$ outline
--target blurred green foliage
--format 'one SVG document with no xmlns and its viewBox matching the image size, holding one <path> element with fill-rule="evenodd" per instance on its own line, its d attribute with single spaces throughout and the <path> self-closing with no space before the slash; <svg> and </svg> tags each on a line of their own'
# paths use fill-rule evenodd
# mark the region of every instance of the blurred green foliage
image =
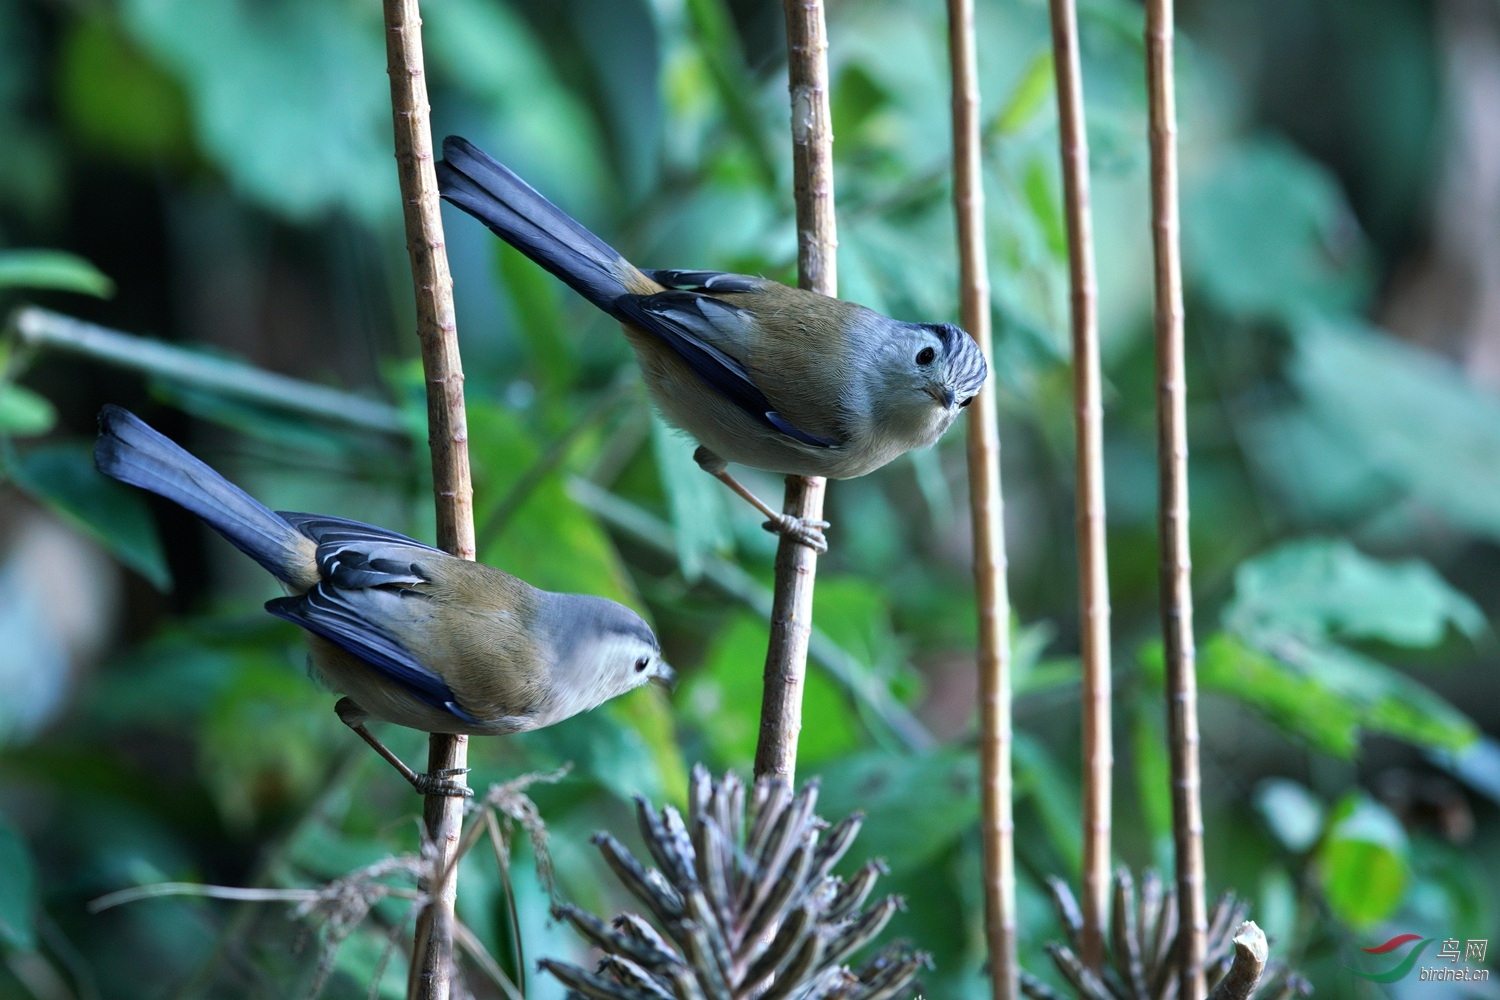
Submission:
<svg viewBox="0 0 1500 1000">
<path fill-rule="evenodd" d="M 379 9 L 353 0 L 137 0 L 76 6 L 0 1 L 0 274 L 0 308 L 27 300 L 388 402 L 406 435 L 338 427 L 181 381 L 149 380 L 6 340 L 0 382 L 0 473 L 9 484 L 0 617 L 0 944 L 0 996 L 288 996 L 311 983 L 319 952 L 275 907 L 163 898 L 90 916 L 84 902 L 121 886 L 176 878 L 248 885 L 311 885 L 412 846 L 418 803 L 331 715 L 331 699 L 303 679 L 299 635 L 259 612 L 269 581 L 182 516 L 93 476 L 85 444 L 102 401 L 131 404 L 277 508 L 324 510 L 431 537 L 423 404 L 394 172 Z M 1500 401 L 1452 361 L 1379 330 L 1380 305 L 1419 231 L 1438 162 L 1432 125 L 1444 106 L 1433 5 L 1402 0 L 1184 4 L 1180 78 L 1192 472 L 1210 887 L 1247 894 L 1279 957 L 1310 974 L 1323 996 L 1369 995 L 1339 968 L 1351 951 L 1399 932 L 1481 937 L 1500 917 L 1500 760 L 1492 616 L 1499 601 Z M 691 462 L 691 444 L 651 415 L 613 324 L 467 219 L 446 219 L 464 347 L 481 556 L 542 586 L 607 594 L 649 614 L 685 680 L 672 700 L 646 690 L 547 731 L 472 744 L 477 783 L 574 762 L 566 781 L 533 791 L 550 827 L 561 890 L 597 913 L 615 909 L 586 837 L 597 827 L 628 833 L 630 794 L 680 801 L 689 761 L 747 770 L 755 742 L 765 626 L 752 610 L 769 585 L 773 540 Z M 469 134 L 643 265 L 721 267 L 791 279 L 795 258 L 778 10 L 732 0 L 430 0 L 422 6 L 435 131 Z M 821 775 L 828 815 L 869 814 L 852 860 L 884 855 L 910 905 L 895 930 L 936 956 L 927 996 L 984 997 L 970 594 L 961 431 L 935 449 L 830 490 L 833 550 L 820 569 L 816 621 L 855 685 L 817 668 L 807 684 L 801 772 Z M 1023 961 L 1043 973 L 1042 944 L 1056 935 L 1040 879 L 1079 874 L 1076 628 L 1065 248 L 1046 8 L 1031 0 L 987 0 L 979 9 L 991 271 L 1017 642 L 1017 809 Z M 1141 14 L 1128 0 L 1081 4 L 1104 350 L 1110 551 L 1118 687 L 1116 855 L 1136 867 L 1171 857 L 1156 618 L 1155 484 Z M 843 295 L 904 318 L 955 318 L 945 32 L 939 5 L 883 0 L 832 7 L 831 44 Z M 547 901 L 522 848 L 512 868 L 514 912 L 491 858 L 466 861 L 459 911 L 482 943 L 514 971 L 513 930 L 527 955 L 581 956 L 581 944 L 546 919 Z M 76 528 L 136 572 L 121 603 L 18 544 L 31 504 Z M 327 996 L 401 995 L 387 940 L 410 937 L 406 913 L 389 900 L 339 949 Z M 888 704 L 918 713 L 934 746 L 904 746 Z M 397 752 L 420 759 L 422 737 L 393 731 Z M 559 997 L 558 985 L 532 975 L 528 996 Z M 113 633 L 90 647 L 80 619 Z"/>
</svg>

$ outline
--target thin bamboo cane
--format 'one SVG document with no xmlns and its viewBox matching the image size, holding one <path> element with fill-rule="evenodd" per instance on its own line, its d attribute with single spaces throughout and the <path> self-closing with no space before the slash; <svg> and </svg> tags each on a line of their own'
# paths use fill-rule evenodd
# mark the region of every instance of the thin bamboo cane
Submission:
<svg viewBox="0 0 1500 1000">
<path fill-rule="evenodd" d="M 1191 567 L 1189 541 L 1183 311 L 1177 185 L 1175 96 L 1173 74 L 1173 9 L 1171 0 L 1146 0 L 1146 38 L 1155 282 L 1155 335 L 1157 366 L 1160 568 L 1167 707 L 1173 801 L 1173 823 L 1180 919 L 1177 945 L 1180 976 L 1178 996 L 1184 1000 L 1202 1000 L 1206 991 L 1204 963 L 1207 932 L 1194 638 L 1192 628 Z"/>
<path fill-rule="evenodd" d="M 788 57 L 800 287 L 831 296 L 836 294 L 837 270 L 826 24 L 822 0 L 784 0 Z M 774 596 L 764 680 L 764 690 L 755 766 L 756 777 L 773 774 L 791 781 L 794 776 L 818 554 L 805 545 L 782 536 L 775 561 Z M 785 514 L 811 520 L 821 520 L 825 479 L 788 476 L 783 507 Z"/>
<path fill-rule="evenodd" d="M 954 193 L 960 255 L 962 320 L 990 363 L 992 374 L 969 408 L 967 443 L 979 636 L 978 650 L 981 789 L 981 824 L 986 928 L 992 996 L 997 1000 L 1012 1000 L 1019 995 L 1016 933 L 1009 626 L 1009 610 L 1000 479 L 1000 446 L 997 423 L 981 165 L 980 108 L 972 0 L 948 0 L 954 141 Z"/>
<path fill-rule="evenodd" d="M 1097 972 L 1103 961 L 1105 923 L 1109 904 L 1111 852 L 1112 747 L 1110 617 L 1105 527 L 1101 384 L 1097 324 L 1097 295 L 1090 201 L 1089 156 L 1085 119 L 1075 0 L 1051 0 L 1051 19 L 1068 245 L 1075 418 L 1076 529 L 1080 585 L 1083 775 L 1082 962 Z"/>
<path fill-rule="evenodd" d="M 408 249 L 410 253 L 417 308 L 417 327 L 428 398 L 429 445 L 432 459 L 438 545 L 456 555 L 472 560 L 476 554 L 463 386 L 452 291 L 439 208 L 420 29 L 419 0 L 383 0 L 396 153 Z M 433 870 L 441 873 L 439 885 L 426 887 L 431 900 L 418 919 L 408 997 L 424 1000 L 447 1000 L 451 985 L 457 875 L 453 860 L 462 826 L 463 799 L 435 793 L 426 797 L 424 808 L 425 831 L 435 850 Z M 467 764 L 467 737 L 433 733 L 430 737 L 428 772 L 457 772 Z"/>
</svg>

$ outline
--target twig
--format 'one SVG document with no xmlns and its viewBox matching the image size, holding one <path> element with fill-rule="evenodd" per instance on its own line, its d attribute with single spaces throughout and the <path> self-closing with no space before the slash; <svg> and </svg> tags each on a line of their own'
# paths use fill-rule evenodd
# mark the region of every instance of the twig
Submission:
<svg viewBox="0 0 1500 1000">
<path fill-rule="evenodd" d="M 870 713 L 907 749 L 920 751 L 933 748 L 937 743 L 923 723 L 889 693 L 885 686 L 869 675 L 867 665 L 814 625 L 808 638 L 808 655 L 866 711 Z M 587 480 L 574 477 L 567 486 L 571 497 L 605 524 L 663 555 L 674 556 L 678 550 L 671 527 L 645 510 Z M 734 562 L 707 553 L 702 565 L 702 581 L 763 616 L 770 615 L 774 598 L 772 592 Z"/>
<path fill-rule="evenodd" d="M 1156 352 L 1159 485 L 1160 576 L 1173 808 L 1174 841 L 1181 930 L 1178 937 L 1180 1000 L 1202 1000 L 1206 992 L 1204 965 L 1207 932 L 1194 639 L 1192 629 L 1191 567 L 1189 541 L 1183 309 L 1178 215 L 1172 0 L 1146 0 L 1146 37 L 1155 285 L 1155 348 Z"/>
<path fill-rule="evenodd" d="M 1264 971 L 1268 955 L 1267 938 L 1254 921 L 1244 921 L 1233 938 L 1235 953 L 1232 965 L 1209 996 L 1209 1000 L 1248 1000 L 1254 993 Z"/>
<path fill-rule="evenodd" d="M 969 408 L 967 450 L 979 635 L 978 651 L 982 830 L 985 911 L 992 996 L 997 1000 L 1014 1000 L 1019 994 L 1016 930 L 1009 607 L 1000 479 L 1000 447 L 993 373 Z M 954 146 L 954 192 L 960 254 L 962 318 L 994 372 L 981 165 L 980 107 L 972 0 L 948 0 Z"/>
<path fill-rule="evenodd" d="M 794 188 L 799 242 L 798 265 L 800 287 L 831 296 L 836 294 L 836 229 L 834 209 L 831 119 L 828 78 L 826 25 L 822 0 L 783 0 L 788 48 Z M 770 624 L 760 728 L 754 767 L 756 776 L 779 775 L 790 782 L 794 776 L 817 560 L 815 550 L 784 535 L 779 543 L 775 565 L 774 600 Z M 782 511 L 791 516 L 808 520 L 821 520 L 825 482 L 822 478 L 788 476 Z"/>
<path fill-rule="evenodd" d="M 326 421 L 403 437 L 409 430 L 397 408 L 347 392 L 265 371 L 246 363 L 123 333 L 37 307 L 23 307 L 14 313 L 10 322 L 21 343 L 29 347 L 67 352 L 170 381 L 210 390 L 222 395 L 308 415 Z"/>
<path fill-rule="evenodd" d="M 1079 958 L 1096 973 L 1102 964 L 1110 878 L 1112 739 L 1110 654 L 1110 611 L 1106 549 L 1099 349 L 1097 329 L 1097 296 L 1090 202 L 1089 155 L 1085 121 L 1075 0 L 1051 0 L 1050 8 L 1068 244 L 1075 417 L 1075 504 L 1080 587 L 1083 759 L 1083 923 Z"/>
<path fill-rule="evenodd" d="M 475 541 L 463 385 L 451 284 L 440 215 L 420 29 L 419 0 L 383 0 L 394 129 L 394 144 L 402 197 L 405 228 L 415 288 L 417 324 L 428 400 L 429 445 L 432 459 L 438 546 L 462 558 L 474 559 Z M 432 903 L 424 908 L 418 920 L 408 996 L 425 1000 L 447 1000 L 451 986 L 457 871 L 452 859 L 460 838 L 464 799 L 438 793 L 427 795 L 424 806 L 425 833 L 439 854 L 440 884 L 429 888 Z M 467 760 L 467 737 L 445 734 L 430 735 L 428 772 L 462 775 Z"/>
</svg>

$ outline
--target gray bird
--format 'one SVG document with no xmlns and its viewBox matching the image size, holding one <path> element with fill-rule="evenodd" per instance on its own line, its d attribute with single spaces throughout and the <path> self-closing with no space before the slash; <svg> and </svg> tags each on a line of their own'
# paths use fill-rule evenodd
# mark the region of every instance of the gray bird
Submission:
<svg viewBox="0 0 1500 1000">
<path fill-rule="evenodd" d="M 94 460 L 103 474 L 167 498 L 193 513 L 277 578 L 290 595 L 267 602 L 266 610 L 309 631 L 311 671 L 332 689 L 346 695 L 337 705 L 339 717 L 397 768 L 419 790 L 471 794 L 444 775 L 417 775 L 371 734 L 364 725 L 369 717 L 428 732 L 487 735 L 521 732 L 552 725 L 653 680 L 671 684 L 676 675 L 663 659 L 655 633 L 635 611 L 600 597 L 542 591 L 501 570 L 456 557 L 386 529 L 327 515 L 272 511 L 129 412 L 112 404 L 102 410 Z"/>
<path fill-rule="evenodd" d="M 766 515 L 766 527 L 824 552 L 823 522 L 805 522 L 772 509 L 733 478 L 724 467 L 733 462 L 776 473 L 844 479 L 866 475 L 908 451 L 933 445 L 980 389 L 988 373 L 984 356 L 972 338 L 953 324 L 903 323 L 855 304 L 756 277 L 708 270 L 640 270 L 494 159 L 462 138 L 449 136 L 437 169 L 441 194 L 621 323 L 652 397 L 666 419 L 698 440 L 697 462 Z"/>
</svg>

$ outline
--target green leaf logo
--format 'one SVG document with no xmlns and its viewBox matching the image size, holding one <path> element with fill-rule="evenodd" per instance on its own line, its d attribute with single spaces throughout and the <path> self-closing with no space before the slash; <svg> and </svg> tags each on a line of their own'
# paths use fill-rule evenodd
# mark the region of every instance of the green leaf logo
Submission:
<svg viewBox="0 0 1500 1000">
<path fill-rule="evenodd" d="M 1416 945 L 1400 963 L 1385 972 L 1377 973 L 1365 972 L 1345 966 L 1357 976 L 1379 983 L 1392 983 L 1409 975 L 1427 945 L 1436 938 L 1424 938 Z M 1389 952 L 1420 937 L 1415 934 L 1404 934 L 1395 937 L 1380 945 L 1364 949 L 1367 953 L 1382 954 Z"/>
</svg>

